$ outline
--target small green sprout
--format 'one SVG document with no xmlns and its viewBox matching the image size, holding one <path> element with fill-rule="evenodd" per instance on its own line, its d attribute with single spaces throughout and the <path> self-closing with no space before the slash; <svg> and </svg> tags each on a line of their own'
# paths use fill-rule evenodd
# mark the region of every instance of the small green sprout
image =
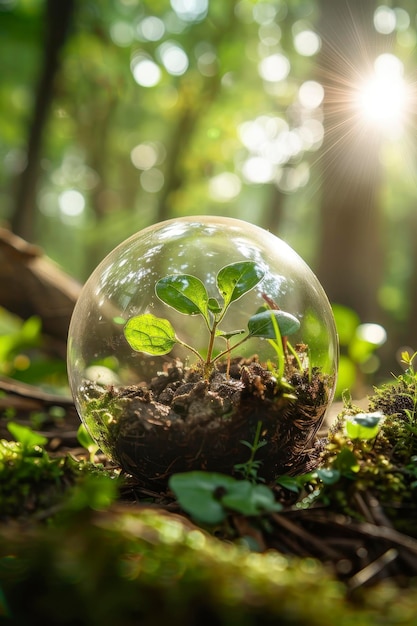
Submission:
<svg viewBox="0 0 417 626">
<path fill-rule="evenodd" d="M 267 444 L 267 440 L 261 440 L 262 422 L 258 421 L 255 435 L 253 443 L 244 440 L 239 441 L 250 449 L 250 458 L 244 463 L 237 464 L 234 466 L 234 470 L 242 474 L 244 478 L 253 482 L 264 482 L 264 479 L 258 476 L 258 472 L 262 463 L 262 461 L 255 459 L 256 453 L 259 449 Z"/>
<path fill-rule="evenodd" d="M 249 318 L 247 335 L 244 328 L 225 332 L 219 328 L 231 304 L 235 302 L 261 282 L 264 277 L 264 271 L 252 261 L 245 261 L 228 264 L 217 273 L 216 282 L 220 298 L 209 297 L 205 285 L 197 277 L 187 274 L 175 274 L 164 277 L 155 284 L 156 295 L 161 301 L 184 315 L 201 315 L 207 328 L 209 337 L 207 351 L 205 359 L 196 349 L 179 338 L 169 320 L 148 313 L 130 318 L 125 325 L 124 332 L 126 340 L 135 351 L 157 356 L 168 354 L 176 344 L 180 344 L 196 355 L 203 368 L 205 378 L 209 378 L 215 366 L 215 362 L 224 357 L 230 358 L 230 352 L 252 337 L 264 338 L 276 341 L 278 336 L 285 336 L 297 331 L 300 326 L 299 320 L 290 314 L 280 310 L 262 310 Z M 218 337 L 226 341 L 226 348 L 214 356 L 215 342 Z M 229 341 L 236 336 L 246 334 L 241 340 L 231 346 Z"/>
</svg>

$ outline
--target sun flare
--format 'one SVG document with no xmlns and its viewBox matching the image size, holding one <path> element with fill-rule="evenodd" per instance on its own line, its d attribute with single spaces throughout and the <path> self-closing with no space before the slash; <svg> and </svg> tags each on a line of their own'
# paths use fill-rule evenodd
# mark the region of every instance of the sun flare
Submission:
<svg viewBox="0 0 417 626">
<path fill-rule="evenodd" d="M 357 94 L 357 106 L 362 117 L 378 129 L 389 135 L 396 135 L 401 134 L 408 102 L 408 94 L 407 85 L 403 76 L 403 65 L 398 58 L 390 54 L 383 54 L 376 59 L 373 74 L 365 79 L 359 87 Z"/>
</svg>

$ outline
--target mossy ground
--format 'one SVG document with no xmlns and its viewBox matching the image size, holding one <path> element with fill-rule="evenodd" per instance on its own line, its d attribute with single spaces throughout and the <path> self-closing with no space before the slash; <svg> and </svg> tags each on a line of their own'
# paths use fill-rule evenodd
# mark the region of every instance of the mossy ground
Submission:
<svg viewBox="0 0 417 626">
<path fill-rule="evenodd" d="M 385 417 L 375 438 L 349 438 L 344 427 L 345 420 L 360 411 L 349 403 L 326 439 L 324 453 L 317 471 L 276 484 L 273 492 L 285 508 L 279 513 L 270 513 L 251 518 L 231 513 L 217 528 L 199 528 L 183 514 L 175 498 L 142 492 L 130 478 L 121 479 L 117 469 L 107 464 L 90 464 L 75 443 L 51 452 L 52 434 L 46 447 L 3 442 L 0 463 L 0 621 L 12 625 L 46 623 L 97 626 L 143 624 L 231 625 L 250 626 L 254 624 L 370 626 L 412 625 L 417 623 L 417 543 L 415 534 L 417 516 L 416 427 L 415 375 L 376 390 L 370 399 L 369 411 L 382 411 Z"/>
</svg>

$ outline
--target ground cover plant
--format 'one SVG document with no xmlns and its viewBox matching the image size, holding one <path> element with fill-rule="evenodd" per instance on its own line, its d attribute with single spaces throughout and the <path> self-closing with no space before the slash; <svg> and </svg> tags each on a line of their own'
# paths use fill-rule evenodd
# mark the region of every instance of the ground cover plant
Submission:
<svg viewBox="0 0 417 626">
<path fill-rule="evenodd" d="M 132 623 L 157 624 L 203 623 L 208 614 L 215 624 L 314 624 L 413 625 L 417 615 L 415 580 L 417 573 L 417 543 L 414 530 L 417 513 L 415 455 L 416 397 L 415 356 L 404 352 L 405 372 L 374 391 L 369 400 L 369 412 L 355 406 L 346 393 L 343 409 L 330 432 L 322 432 L 325 442 L 318 465 L 306 475 L 280 477 L 265 485 L 252 474 L 240 479 L 209 472 L 175 474 L 167 493 L 151 494 L 92 449 L 88 434 L 82 428 L 69 446 L 64 436 L 62 450 L 50 451 L 52 441 L 60 436 L 56 425 L 46 437 L 27 425 L 23 414 L 8 417 L 8 439 L 2 439 L 0 463 L 0 612 L 7 625 L 43 621 L 88 624 Z M 67 427 L 76 428 L 75 414 L 67 416 Z"/>
</svg>

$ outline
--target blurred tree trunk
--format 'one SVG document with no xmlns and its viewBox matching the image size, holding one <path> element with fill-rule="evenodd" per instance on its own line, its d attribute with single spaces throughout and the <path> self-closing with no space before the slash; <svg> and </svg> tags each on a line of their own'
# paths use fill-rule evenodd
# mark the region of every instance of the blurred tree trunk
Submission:
<svg viewBox="0 0 417 626">
<path fill-rule="evenodd" d="M 378 196 L 381 174 L 378 156 L 379 140 L 377 132 L 360 118 L 360 112 L 355 111 L 353 99 L 360 77 L 369 73 L 374 59 L 378 53 L 379 37 L 373 27 L 373 16 L 375 5 L 374 0 L 322 0 L 320 4 L 321 16 L 319 27 L 322 43 L 319 67 L 319 76 L 325 90 L 324 113 L 325 138 L 321 156 L 322 172 L 321 230 L 316 271 L 331 301 L 353 308 L 363 321 L 379 321 L 381 316 L 376 295 L 380 284 L 383 261 L 382 243 L 380 235 L 380 209 Z"/>
<path fill-rule="evenodd" d="M 36 191 L 39 174 L 42 146 L 42 141 L 54 92 L 54 81 L 60 65 L 60 54 L 68 34 L 76 0 L 45 0 L 45 40 L 43 65 L 35 97 L 33 116 L 28 135 L 26 154 L 26 166 L 19 178 L 15 203 L 11 223 L 14 232 L 29 241 L 34 239 Z"/>
<path fill-rule="evenodd" d="M 275 185 L 271 185 L 270 188 L 269 201 L 266 207 L 263 217 L 263 227 L 279 237 L 284 211 L 284 195 Z"/>
<path fill-rule="evenodd" d="M 165 173 L 165 184 L 159 198 L 156 214 L 155 221 L 159 222 L 174 217 L 176 197 L 186 179 L 184 172 L 185 167 L 184 162 L 185 161 L 199 123 L 208 109 L 212 106 L 220 93 L 222 73 L 218 71 L 214 76 L 205 77 L 201 84 L 197 80 L 193 86 L 186 78 L 179 89 L 180 98 L 183 102 L 183 108 L 167 146 L 167 158 L 168 166 Z M 233 0 L 224 4 L 224 12 L 222 22 L 213 23 L 214 29 L 212 37 L 207 39 L 218 54 L 224 44 L 233 41 L 233 37 L 240 35 L 235 10 L 238 0 Z"/>
</svg>

